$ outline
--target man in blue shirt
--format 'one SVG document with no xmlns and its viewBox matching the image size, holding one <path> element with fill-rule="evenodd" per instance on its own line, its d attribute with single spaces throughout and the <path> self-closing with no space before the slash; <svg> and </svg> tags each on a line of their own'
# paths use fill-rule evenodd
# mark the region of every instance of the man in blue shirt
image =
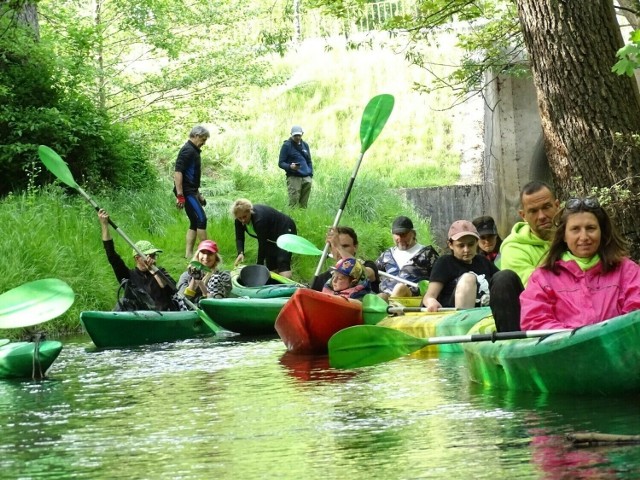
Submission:
<svg viewBox="0 0 640 480">
<path fill-rule="evenodd" d="M 313 166 L 309 146 L 307 143 L 302 140 L 303 131 L 301 127 L 296 125 L 292 127 L 290 138 L 284 141 L 280 151 L 279 160 L 279 167 L 286 172 L 287 187 L 290 207 L 297 207 L 306 208 L 311 190 L 313 173 Z"/>
</svg>

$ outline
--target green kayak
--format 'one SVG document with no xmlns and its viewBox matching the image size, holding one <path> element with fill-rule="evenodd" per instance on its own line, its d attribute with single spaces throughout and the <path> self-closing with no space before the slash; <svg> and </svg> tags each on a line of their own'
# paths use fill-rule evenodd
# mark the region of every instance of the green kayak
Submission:
<svg viewBox="0 0 640 480">
<path fill-rule="evenodd" d="M 242 283 L 241 278 L 241 271 L 242 267 L 235 269 L 231 272 L 232 285 L 231 296 L 236 297 L 263 298 L 290 297 L 297 289 L 303 287 L 299 283 L 274 273 L 270 273 L 270 277 L 264 285 L 256 286 L 247 286 Z"/>
<path fill-rule="evenodd" d="M 203 299 L 199 302 L 200 308 L 213 319 L 215 323 L 227 330 L 245 335 L 276 334 L 274 326 L 276 318 L 284 305 L 289 299 L 288 297 L 278 297 L 276 298 L 231 298 L 215 299 L 211 298 Z"/>
<path fill-rule="evenodd" d="M 81 322 L 95 345 L 100 348 L 132 346 L 181 340 L 215 334 L 198 316 L 197 312 L 193 311 L 165 312 L 147 311 L 85 311 L 80 314 Z"/>
<path fill-rule="evenodd" d="M 538 392 L 605 395 L 640 392 L 640 310 L 599 323 L 579 328 L 572 331 L 552 334 L 547 337 L 489 342 L 466 343 L 462 345 L 470 377 L 474 381 L 491 387 Z M 468 333 L 489 333 L 496 328 L 493 322 L 482 321 Z"/>
<path fill-rule="evenodd" d="M 39 379 L 44 377 L 49 369 L 60 353 L 63 347 L 62 342 L 47 340 L 37 342 L 10 342 L 2 344 L 5 340 L 0 340 L 0 379 L 11 378 L 30 378 Z"/>
<path fill-rule="evenodd" d="M 398 316 L 390 316 L 378 323 L 378 325 L 389 327 L 419 338 L 427 338 L 439 336 L 464 335 L 478 322 L 483 319 L 492 316 L 489 306 L 464 310 L 436 312 L 410 313 Z M 462 349 L 459 343 L 426 345 L 416 356 L 429 355 L 438 352 L 461 353 Z"/>
</svg>

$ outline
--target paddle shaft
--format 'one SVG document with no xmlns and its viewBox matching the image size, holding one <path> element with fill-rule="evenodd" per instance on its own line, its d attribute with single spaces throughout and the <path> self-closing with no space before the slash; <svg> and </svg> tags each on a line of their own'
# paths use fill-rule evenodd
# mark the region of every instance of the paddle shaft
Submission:
<svg viewBox="0 0 640 480">
<path fill-rule="evenodd" d="M 444 307 L 438 308 L 436 312 L 429 311 L 426 307 L 413 307 L 391 306 L 386 309 L 387 314 L 395 314 L 402 313 L 400 314 L 409 313 L 432 313 L 453 311 L 457 311 L 456 307 Z"/>
<path fill-rule="evenodd" d="M 384 271 L 378 271 L 379 275 L 385 277 L 392 279 L 410 286 L 415 288 L 419 288 L 419 285 L 416 283 L 406 279 L 390 274 Z"/>
<path fill-rule="evenodd" d="M 331 366 L 335 368 L 354 368 L 373 365 L 392 360 L 419 350 L 427 346 L 454 343 L 461 343 L 521 339 L 528 338 L 543 337 L 557 333 L 572 331 L 568 329 L 503 332 L 494 332 L 487 334 L 478 334 L 421 338 L 410 335 L 396 329 L 381 326 L 369 325 L 358 325 L 341 330 L 332 336 L 328 343 L 328 347 Z"/>
<path fill-rule="evenodd" d="M 333 228 L 337 227 L 338 225 L 345 207 L 352 189 L 361 163 L 365 152 L 361 152 L 361 153 L 350 178 L 346 191 L 333 222 L 332 227 Z M 327 242 L 324 247 L 314 275 L 314 279 L 318 277 L 329 252 L 330 244 Z"/>
<path fill-rule="evenodd" d="M 136 252 L 146 263 L 147 257 L 136 245 L 120 227 L 109 217 L 108 222 L 114 229 Z M 171 288 L 173 292 L 178 292 L 176 284 L 165 272 L 153 265 L 150 270 L 154 275 L 157 273 L 161 275 L 165 283 Z M 101 208 L 81 187 L 76 184 L 75 188 L 86 201 L 98 212 Z M 183 300 L 187 306 L 194 310 L 198 310 L 197 306 L 190 300 L 186 296 L 182 296 Z"/>
</svg>

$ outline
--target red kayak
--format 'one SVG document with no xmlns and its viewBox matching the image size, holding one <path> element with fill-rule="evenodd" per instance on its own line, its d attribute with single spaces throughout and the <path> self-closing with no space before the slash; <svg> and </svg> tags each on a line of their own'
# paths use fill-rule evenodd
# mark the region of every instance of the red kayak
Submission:
<svg viewBox="0 0 640 480">
<path fill-rule="evenodd" d="M 351 326 L 363 324 L 362 306 L 360 302 L 342 297 L 323 293 L 310 289 L 298 289 L 285 304 L 275 321 L 275 329 L 289 351 L 294 353 L 315 354 L 327 353 L 328 349 L 327 344 L 332 335 L 340 330 Z"/>
</svg>

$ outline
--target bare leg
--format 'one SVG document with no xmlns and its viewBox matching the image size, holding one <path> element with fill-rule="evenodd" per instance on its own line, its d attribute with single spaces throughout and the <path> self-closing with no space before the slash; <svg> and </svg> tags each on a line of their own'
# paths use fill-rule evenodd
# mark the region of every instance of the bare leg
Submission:
<svg viewBox="0 0 640 480">
<path fill-rule="evenodd" d="M 473 308 L 476 302 L 477 286 L 477 279 L 475 274 L 471 273 L 464 273 L 458 280 L 455 291 L 455 307 L 458 309 L 464 309 Z"/>
<path fill-rule="evenodd" d="M 186 243 L 185 258 L 190 259 L 193 257 L 194 253 L 194 246 L 196 238 L 196 230 L 194 230 L 188 229 L 186 235 Z"/>
<path fill-rule="evenodd" d="M 289 279 L 293 278 L 292 277 L 292 272 L 291 270 L 287 270 L 289 271 L 276 272 L 280 275 Z"/>
<path fill-rule="evenodd" d="M 391 294 L 392 297 L 409 297 L 413 296 L 412 292 L 408 286 L 402 283 L 397 283 L 394 287 Z"/>
<path fill-rule="evenodd" d="M 206 230 L 202 229 L 197 229 L 196 235 L 197 237 L 197 241 L 200 242 L 207 239 L 207 234 Z"/>
</svg>

